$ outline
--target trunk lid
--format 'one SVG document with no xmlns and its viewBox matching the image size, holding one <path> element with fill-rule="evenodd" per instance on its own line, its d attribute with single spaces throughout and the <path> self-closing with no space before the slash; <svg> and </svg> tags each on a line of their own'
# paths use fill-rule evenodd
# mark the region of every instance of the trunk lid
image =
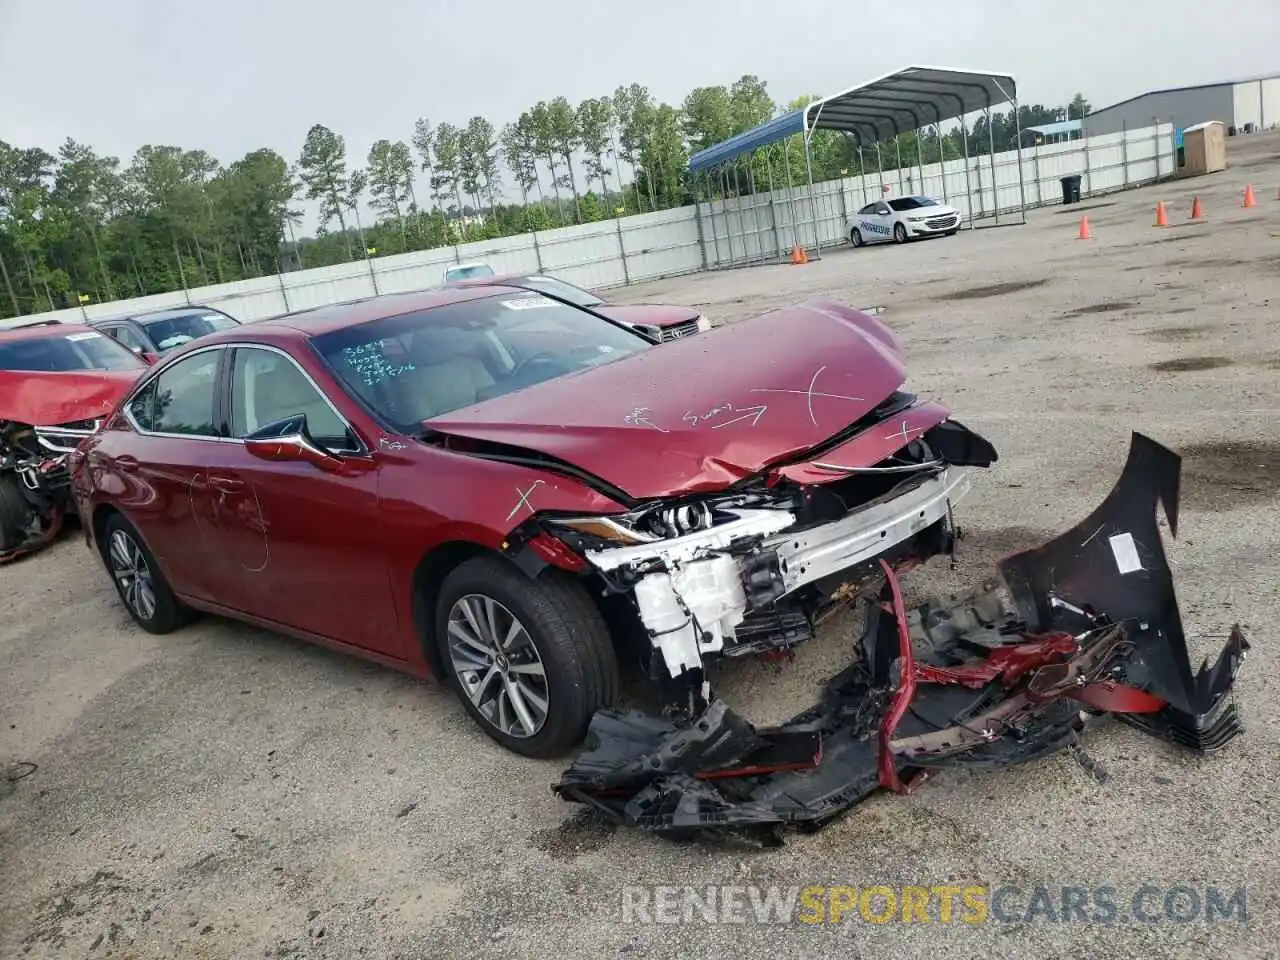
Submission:
<svg viewBox="0 0 1280 960">
<path fill-rule="evenodd" d="M 774 462 L 802 454 L 873 410 L 905 381 L 898 339 L 881 321 L 829 300 L 814 300 L 657 347 L 628 358 L 488 400 L 426 422 L 423 426 L 444 434 L 521 447 L 555 457 L 603 479 L 638 500 L 714 490 L 758 473 Z"/>
</svg>

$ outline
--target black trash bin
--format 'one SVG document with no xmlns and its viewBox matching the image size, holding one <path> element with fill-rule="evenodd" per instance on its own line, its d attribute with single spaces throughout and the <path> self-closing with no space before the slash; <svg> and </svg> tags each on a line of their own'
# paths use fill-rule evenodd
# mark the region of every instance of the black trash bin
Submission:
<svg viewBox="0 0 1280 960">
<path fill-rule="evenodd" d="M 1082 179 L 1081 175 L 1073 175 L 1061 178 L 1062 196 L 1064 204 L 1073 204 L 1080 202 L 1081 190 L 1081 183 Z"/>
</svg>

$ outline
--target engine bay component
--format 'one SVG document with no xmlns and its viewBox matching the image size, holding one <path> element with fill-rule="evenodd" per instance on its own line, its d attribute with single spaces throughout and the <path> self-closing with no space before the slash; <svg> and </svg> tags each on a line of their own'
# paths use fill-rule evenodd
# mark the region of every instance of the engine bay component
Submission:
<svg viewBox="0 0 1280 960">
<path fill-rule="evenodd" d="M 1082 523 L 1042 546 L 1015 554 L 998 564 L 998 578 L 972 595 L 906 608 L 892 564 L 882 557 L 880 590 L 863 595 L 865 625 L 850 666 L 830 680 L 819 703 L 778 727 L 758 729 L 712 695 L 699 715 L 681 719 L 658 718 L 634 711 L 600 710 L 593 719 L 586 749 L 552 788 L 564 799 L 588 805 L 616 822 L 672 838 L 744 836 L 777 845 L 786 826 L 821 827 L 879 789 L 909 793 L 930 773 L 947 766 L 1010 766 L 1077 745 L 1083 731 L 1110 718 L 1199 753 L 1220 749 L 1244 730 L 1232 690 L 1251 643 L 1238 623 L 1214 663 L 1193 674 L 1172 577 L 1158 525 L 1157 508 L 1162 506 L 1172 535 L 1177 534 L 1180 457 L 1154 441 L 1134 432 L 1126 464 L 1112 492 Z"/>
</svg>

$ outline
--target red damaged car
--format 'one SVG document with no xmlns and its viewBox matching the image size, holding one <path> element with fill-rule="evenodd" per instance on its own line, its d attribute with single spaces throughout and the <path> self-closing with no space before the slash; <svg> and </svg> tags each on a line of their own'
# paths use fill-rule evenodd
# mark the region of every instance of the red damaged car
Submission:
<svg viewBox="0 0 1280 960">
<path fill-rule="evenodd" d="M 148 365 L 125 347 L 87 326 L 39 320 L 0 331 L 0 563 L 19 558 L 49 544 L 60 530 L 66 512 L 71 508 L 66 457 L 79 442 L 91 434 Z"/>
<path fill-rule="evenodd" d="M 813 301 L 659 347 L 625 326 L 529 290 L 489 285 L 381 297 L 305 311 L 210 335 L 161 359 L 75 456 L 73 491 L 84 525 L 135 621 L 151 632 L 173 631 L 198 609 L 224 614 L 341 648 L 419 674 L 444 675 L 482 728 L 506 747 L 530 755 L 555 755 L 581 742 L 594 711 L 614 701 L 620 660 L 636 652 L 675 701 L 687 706 L 705 696 L 706 666 L 717 658 L 784 649 L 810 636 L 814 620 L 879 556 L 925 557 L 950 548 L 952 507 L 968 488 L 967 466 L 992 464 L 996 451 L 937 405 L 900 391 L 905 378 L 898 341 L 880 321 L 829 301 Z"/>
<path fill-rule="evenodd" d="M 1193 674 L 1156 510 L 1176 533 L 1180 458 L 1137 433 L 1120 479 L 1102 506 L 1057 539 L 1003 560 L 998 583 L 967 596 L 906 606 L 896 573 L 953 545 L 952 508 L 968 488 L 968 468 L 992 465 L 996 451 L 937 405 L 906 394 L 899 341 L 879 320 L 826 299 L 812 301 L 661 346 L 624 325 L 532 290 L 490 285 L 387 296 L 297 313 L 211 335 L 171 353 L 134 384 L 108 419 L 71 454 L 72 490 L 83 524 L 135 622 L 155 634 L 173 630 L 199 610 L 226 614 L 448 682 L 486 733 L 515 752 L 546 757 L 588 744 L 553 789 L 618 821 L 672 837 L 740 831 L 767 839 L 788 824 L 819 827 L 879 788 L 905 792 L 939 767 L 1016 765 L 1074 745 L 1084 730 L 1111 717 L 1199 752 L 1219 749 L 1244 729 L 1231 690 L 1250 643 L 1237 624 L 1215 662 Z M 816 705 L 778 727 L 756 728 L 714 695 L 711 679 L 723 658 L 783 651 L 807 638 L 833 605 L 857 599 L 864 605 L 864 632 Z M 663 705 L 655 714 L 617 707 L 620 664 L 646 668 Z"/>
<path fill-rule="evenodd" d="M 464 288 L 497 284 L 546 294 L 628 326 L 659 342 L 666 342 L 705 332 L 711 328 L 710 320 L 694 307 L 660 304 L 621 304 L 609 303 L 595 294 L 555 277 L 538 273 L 479 277 L 450 282 L 448 286 Z"/>
</svg>

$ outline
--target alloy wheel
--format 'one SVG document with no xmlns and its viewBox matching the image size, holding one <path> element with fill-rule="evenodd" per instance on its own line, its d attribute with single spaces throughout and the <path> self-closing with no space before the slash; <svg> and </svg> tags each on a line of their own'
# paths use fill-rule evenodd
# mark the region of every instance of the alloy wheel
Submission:
<svg viewBox="0 0 1280 960">
<path fill-rule="evenodd" d="M 139 545 L 126 531 L 117 529 L 112 533 L 108 552 L 111 571 L 123 599 L 132 612 L 142 620 L 149 621 L 155 616 L 157 609 L 157 598 L 151 570 Z"/>
<path fill-rule="evenodd" d="M 451 607 L 448 619 L 448 647 L 450 664 L 463 690 L 478 713 L 500 732 L 512 737 L 522 738 L 534 736 L 545 724 L 549 706 L 549 694 L 544 665 L 532 638 L 520 620 L 505 606 L 492 598 L 479 594 L 468 594 L 458 599 Z"/>
</svg>

